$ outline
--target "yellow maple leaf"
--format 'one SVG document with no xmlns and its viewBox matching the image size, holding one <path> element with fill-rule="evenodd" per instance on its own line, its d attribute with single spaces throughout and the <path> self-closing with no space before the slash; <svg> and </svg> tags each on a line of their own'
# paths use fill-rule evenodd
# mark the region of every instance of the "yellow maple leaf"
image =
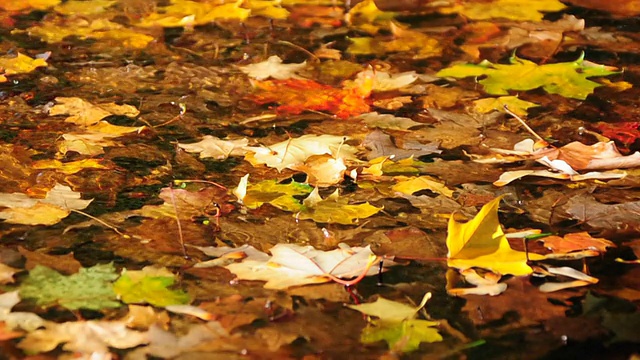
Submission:
<svg viewBox="0 0 640 360">
<path fill-rule="evenodd" d="M 23 54 L 19 53 L 18 52 L 17 56 L 7 57 L 0 57 L 0 70 L 3 74 L 1 75 L 10 75 L 28 73 L 34 70 L 39 67 L 44 67 L 48 66 L 46 60 L 42 58 L 37 58 L 35 59 Z M 6 77 L 5 79 L 2 81 L 6 81 Z"/>
<path fill-rule="evenodd" d="M 504 275 L 509 274 L 518 276 L 531 274 L 532 270 L 527 264 L 527 253 L 511 249 L 507 239 L 500 225 L 498 217 L 498 208 L 502 197 L 498 197 L 482 207 L 479 213 L 471 220 L 466 223 L 460 223 L 455 220 L 453 215 L 450 217 L 446 242 L 448 249 L 448 266 L 463 269 L 474 267 L 481 267 Z M 528 253 L 529 260 L 540 260 L 545 257 L 538 254 Z"/>
<path fill-rule="evenodd" d="M 504 105 L 508 106 L 509 110 L 520 116 L 527 116 L 527 110 L 532 107 L 540 106 L 541 105 L 528 101 L 522 100 L 515 96 L 502 96 L 497 98 L 486 98 L 473 101 L 473 109 L 477 112 L 483 114 L 494 111 L 505 112 Z"/>
<path fill-rule="evenodd" d="M 0 9 L 11 11 L 34 10 L 45 10 L 50 7 L 58 5 L 63 0 L 4 0 L 0 2 Z"/>
<path fill-rule="evenodd" d="M 90 168 L 95 169 L 107 169 L 108 167 L 101 164 L 101 159 L 85 159 L 81 160 L 64 163 L 58 160 L 43 160 L 35 161 L 32 165 L 33 168 L 38 169 L 55 169 L 63 173 L 68 174 L 73 174 L 78 172 L 84 169 Z"/>
<path fill-rule="evenodd" d="M 251 9 L 245 9 L 240 7 L 244 0 L 234 1 L 236 2 L 221 5 L 210 3 L 198 2 L 187 0 L 172 0 L 170 5 L 164 8 L 160 8 L 161 12 L 153 13 L 142 19 L 135 25 L 141 27 L 154 27 L 158 26 L 165 27 L 182 27 L 186 26 L 191 27 L 206 24 L 216 20 L 227 19 L 236 19 L 242 21 L 247 19 L 251 13 Z"/>
<path fill-rule="evenodd" d="M 438 9 L 439 12 L 445 14 L 458 13 L 472 20 L 484 20 L 501 18 L 520 21 L 542 21 L 544 14 L 541 12 L 552 12 L 559 11 L 566 8 L 566 5 L 557 0 L 530 0 L 526 1 L 518 0 L 495 0 L 487 2 L 467 2 L 450 7 L 442 8 Z"/>
</svg>

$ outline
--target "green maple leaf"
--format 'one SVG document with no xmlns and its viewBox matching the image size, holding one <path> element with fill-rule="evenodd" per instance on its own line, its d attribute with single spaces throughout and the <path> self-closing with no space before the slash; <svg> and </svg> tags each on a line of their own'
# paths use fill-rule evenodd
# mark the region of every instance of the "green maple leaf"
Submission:
<svg viewBox="0 0 640 360">
<path fill-rule="evenodd" d="M 361 336 L 361 342 L 366 344 L 373 343 L 384 340 L 392 350 L 399 352 L 409 352 L 417 350 L 421 342 L 438 342 L 443 340 L 442 336 L 438 333 L 437 327 L 439 323 L 432 321 L 415 319 L 411 319 L 400 322 L 393 322 L 375 321 L 365 328 Z"/>
<path fill-rule="evenodd" d="M 300 201 L 293 196 L 305 195 L 309 194 L 314 188 L 308 184 L 304 184 L 293 181 L 287 184 L 280 184 L 274 180 L 266 180 L 255 184 L 249 184 L 246 188 L 246 194 L 242 199 L 243 204 L 248 208 L 253 209 L 260 207 L 266 202 L 280 209 L 293 212 L 298 211 L 303 207 Z"/>
<path fill-rule="evenodd" d="M 112 283 L 118 276 L 112 263 L 85 268 L 81 268 L 78 273 L 69 276 L 65 276 L 50 268 L 38 265 L 29 272 L 29 277 L 20 285 L 20 294 L 22 298 L 34 299 L 37 305 L 45 307 L 59 305 L 71 310 L 76 310 L 81 308 L 95 310 L 118 307 L 122 304 L 116 300 L 116 294 L 112 287 Z"/>
<path fill-rule="evenodd" d="M 510 64 L 494 64 L 486 60 L 478 64 L 466 64 L 456 65 L 439 71 L 436 75 L 440 77 L 451 77 L 458 78 L 487 76 L 478 81 L 487 93 L 495 95 L 507 95 L 509 90 L 527 91 L 541 87 L 549 93 L 561 95 L 565 97 L 584 100 L 589 94 L 593 93 L 594 89 L 602 85 L 587 79 L 596 76 L 606 76 L 619 73 L 615 68 L 584 61 L 584 54 L 577 60 L 572 62 L 538 65 L 530 61 L 513 56 L 510 60 Z"/>
<path fill-rule="evenodd" d="M 170 272 L 163 268 L 146 267 L 140 271 L 123 271 L 122 275 L 114 284 L 113 288 L 123 302 L 128 303 L 147 303 L 155 306 L 162 307 L 179 304 L 186 304 L 190 302 L 190 296 L 182 290 L 169 288 L 175 284 L 175 276 Z"/>
</svg>

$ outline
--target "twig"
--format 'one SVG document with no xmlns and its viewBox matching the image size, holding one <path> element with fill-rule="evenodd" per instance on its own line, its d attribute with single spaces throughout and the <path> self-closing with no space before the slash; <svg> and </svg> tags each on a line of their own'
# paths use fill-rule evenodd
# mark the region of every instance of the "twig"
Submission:
<svg viewBox="0 0 640 360">
<path fill-rule="evenodd" d="M 87 217 L 114 231 L 115 232 L 126 239 L 130 239 L 132 237 L 122 232 L 116 227 L 107 223 L 104 221 L 100 219 L 82 211 L 75 209 L 69 209 L 72 211 Z"/>
<path fill-rule="evenodd" d="M 509 109 L 507 105 L 504 105 L 504 109 L 506 113 L 507 113 L 519 121 L 527 131 L 533 135 L 536 138 L 541 141 L 546 142 L 542 137 L 537 134 L 534 130 L 529 127 L 523 119 Z"/>
<path fill-rule="evenodd" d="M 173 191 L 173 187 L 172 184 L 169 188 L 169 191 L 176 218 L 176 221 L 178 229 L 179 240 L 183 254 L 183 255 L 185 259 L 189 259 L 189 256 L 187 254 L 185 245 L 184 240 L 181 224 L 178 214 L 178 210 L 177 205 L 175 200 L 175 196 Z"/>
<path fill-rule="evenodd" d="M 173 184 L 178 185 L 180 185 L 184 183 L 202 183 L 209 184 L 215 186 L 224 190 L 229 190 L 224 186 L 215 182 L 204 180 L 175 180 L 174 179 Z"/>
<path fill-rule="evenodd" d="M 292 47 L 301 51 L 305 53 L 314 59 L 314 61 L 320 62 L 320 59 L 314 54 L 308 50 L 302 47 L 291 42 L 282 40 L 278 40 L 276 43 L 278 44 L 285 45 Z"/>
</svg>

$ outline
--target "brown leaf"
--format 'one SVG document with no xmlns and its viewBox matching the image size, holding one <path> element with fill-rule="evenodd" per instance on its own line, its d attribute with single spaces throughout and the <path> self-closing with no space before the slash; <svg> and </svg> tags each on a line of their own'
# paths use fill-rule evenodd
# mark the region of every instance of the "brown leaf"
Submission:
<svg viewBox="0 0 640 360">
<path fill-rule="evenodd" d="M 551 236 L 543 238 L 540 241 L 550 250 L 555 253 L 568 253 L 573 251 L 588 250 L 595 250 L 604 253 L 608 247 L 615 247 L 615 243 L 603 238 L 594 238 L 587 232 L 581 232 L 579 233 L 573 233 L 567 234 L 562 238 L 558 236 Z"/>
<path fill-rule="evenodd" d="M 31 270 L 38 265 L 46 266 L 65 274 L 72 274 L 77 273 L 82 266 L 81 263 L 74 258 L 74 254 L 70 253 L 65 255 L 51 255 L 40 252 L 31 251 L 19 246 L 18 250 L 26 259 L 25 269 Z"/>
<path fill-rule="evenodd" d="M 493 321 L 502 319 L 507 313 L 515 312 L 518 316 L 518 322 L 523 326 L 535 324 L 545 320 L 557 317 L 564 317 L 567 307 L 556 305 L 549 302 L 549 295 L 541 292 L 537 288 L 530 284 L 528 279 L 524 277 L 515 277 L 506 281 L 508 287 L 506 292 L 499 296 L 495 297 L 489 297 L 481 295 L 469 295 L 464 297 L 467 301 L 463 310 L 467 312 L 471 320 L 477 325 L 482 325 Z M 569 291 L 555 293 L 554 296 L 558 296 L 558 294 L 570 293 Z"/>
</svg>

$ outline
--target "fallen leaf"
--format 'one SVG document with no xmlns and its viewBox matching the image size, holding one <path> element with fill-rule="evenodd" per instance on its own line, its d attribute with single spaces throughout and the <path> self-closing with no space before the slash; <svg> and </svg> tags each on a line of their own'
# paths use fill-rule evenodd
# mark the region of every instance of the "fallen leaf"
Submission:
<svg viewBox="0 0 640 360">
<path fill-rule="evenodd" d="M 435 193 L 443 195 L 450 198 L 453 196 L 453 190 L 446 187 L 447 186 L 434 178 L 426 175 L 410 178 L 402 176 L 394 177 L 397 182 L 392 188 L 394 190 L 404 194 L 411 195 L 416 192 L 424 190 L 429 190 Z"/>
<path fill-rule="evenodd" d="M 240 7 L 245 0 L 240 0 L 220 5 L 220 3 L 207 3 L 185 0 L 171 0 L 168 6 L 159 8 L 157 12 L 152 13 L 142 18 L 135 25 L 141 27 L 154 27 L 158 26 L 165 27 L 193 27 L 199 25 L 204 25 L 216 20 L 229 19 L 236 19 L 242 21 L 249 17 L 251 10 Z"/>
<path fill-rule="evenodd" d="M 407 131 L 411 128 L 419 126 L 423 126 L 426 125 L 421 123 L 411 120 L 413 119 L 402 117 L 397 117 L 393 115 L 389 114 L 380 114 L 376 112 L 369 112 L 356 117 L 366 123 L 369 128 L 376 128 Z"/>
<path fill-rule="evenodd" d="M 400 322 L 394 322 L 374 321 L 365 328 L 361 336 L 361 341 L 366 344 L 375 343 L 384 340 L 392 351 L 396 352 L 405 353 L 411 352 L 419 349 L 420 344 L 424 342 L 430 343 L 443 341 L 443 337 L 439 334 L 437 327 L 440 323 L 432 321 L 416 319 L 413 319 Z"/>
<path fill-rule="evenodd" d="M 473 267 L 481 267 L 504 275 L 509 274 L 518 276 L 531 274 L 532 268 L 526 264 L 530 260 L 540 260 L 545 257 L 534 253 L 525 253 L 511 249 L 499 222 L 498 215 L 498 207 L 502 198 L 498 197 L 482 207 L 478 214 L 473 219 L 466 223 L 459 223 L 455 220 L 453 214 L 450 218 L 447 237 L 448 257 L 448 265 L 462 270 Z"/>
<path fill-rule="evenodd" d="M 371 69 L 368 69 L 357 73 L 355 81 L 345 81 L 345 87 L 357 88 L 371 86 L 373 92 L 377 92 L 390 91 L 399 89 L 410 85 L 418 79 L 418 75 L 413 71 L 391 74 L 384 71 L 375 71 Z M 372 85 L 368 84 L 372 81 Z"/>
<path fill-rule="evenodd" d="M 300 79 L 302 78 L 295 73 L 306 68 L 306 62 L 298 64 L 283 64 L 281 58 L 275 55 L 269 57 L 266 61 L 239 67 L 240 70 L 247 74 L 251 78 L 262 81 L 271 78 L 279 80 L 296 79 Z"/>
<path fill-rule="evenodd" d="M 390 22 L 396 15 L 394 12 L 380 11 L 373 0 L 364 0 L 351 8 L 345 16 L 345 20 L 349 26 L 359 29 L 372 34 L 376 33 L 382 28 L 388 27 Z"/>
<path fill-rule="evenodd" d="M 505 112 L 505 106 L 508 106 L 509 110 L 520 116 L 526 116 L 528 108 L 541 106 L 532 102 L 521 100 L 516 96 L 503 96 L 496 98 L 487 98 L 473 101 L 473 110 L 482 114 L 494 111 Z"/>
<path fill-rule="evenodd" d="M 610 247 L 615 247 L 615 243 L 603 238 L 594 238 L 587 232 L 582 232 L 578 233 L 572 233 L 566 234 L 563 238 L 558 236 L 549 236 L 538 240 L 544 243 L 545 247 L 555 253 L 569 253 L 574 251 L 589 250 L 595 250 L 598 252 L 602 253 L 606 252 L 606 249 Z"/>
<path fill-rule="evenodd" d="M 148 346 L 138 348 L 129 354 L 133 359 L 145 359 L 150 356 L 167 359 L 179 357 L 182 354 L 187 354 L 191 351 L 196 351 L 198 346 L 220 338 L 224 338 L 228 336 L 227 332 L 217 321 L 210 321 L 205 323 L 195 324 L 188 327 L 185 334 L 180 336 L 167 331 L 156 325 L 152 326 L 146 334 L 147 338 Z M 185 357 L 192 357 L 193 356 L 185 355 Z"/>
<path fill-rule="evenodd" d="M 47 322 L 44 328 L 28 333 L 24 339 L 17 346 L 30 353 L 48 352 L 63 344 L 62 350 L 94 356 L 109 356 L 110 348 L 125 349 L 132 348 L 149 342 L 147 333 L 128 329 L 126 323 L 122 321 L 84 321 L 57 323 Z"/>
<path fill-rule="evenodd" d="M 239 201 L 243 203 L 248 209 L 255 209 L 261 206 L 266 202 L 282 210 L 294 212 L 302 210 L 302 205 L 300 201 L 293 196 L 305 195 L 309 194 L 313 189 L 311 186 L 293 181 L 287 184 L 280 184 L 274 180 L 267 180 L 254 184 L 248 185 L 248 173 L 240 182 L 238 186 L 233 192 L 237 196 Z"/>
<path fill-rule="evenodd" d="M 640 127 L 640 122 L 621 122 L 611 123 L 599 122 L 593 126 L 604 136 L 611 139 L 616 140 L 624 145 L 629 146 L 633 144 L 640 136 L 640 130 L 637 129 Z"/>
<path fill-rule="evenodd" d="M 77 273 L 82 267 L 81 263 L 75 259 L 73 252 L 65 255 L 50 255 L 42 252 L 34 251 L 30 251 L 19 245 L 18 250 L 26 259 L 25 269 L 30 270 L 34 269 L 38 265 L 45 266 L 65 274 L 70 274 Z"/>
<path fill-rule="evenodd" d="M 341 136 L 325 135 L 305 135 L 265 147 L 245 147 L 251 152 L 244 158 L 253 165 L 264 164 L 280 171 L 284 169 L 302 165 L 310 156 L 328 154 L 336 158 L 352 159 L 357 149 L 344 143 L 349 138 Z"/>
<path fill-rule="evenodd" d="M 366 136 L 361 145 L 370 149 L 366 157 L 370 160 L 383 157 L 391 157 L 395 160 L 399 160 L 431 154 L 438 154 L 442 152 L 439 148 L 439 144 L 435 142 L 424 144 L 417 142 L 406 142 L 399 144 L 397 139 L 379 130 L 374 130 Z"/>
<path fill-rule="evenodd" d="M 6 76 L 17 74 L 29 73 L 40 67 L 47 67 L 48 65 L 46 61 L 48 54 L 45 55 L 44 58 L 35 58 L 35 59 L 23 54 L 19 53 L 15 56 L 7 57 L 0 57 L 0 82 L 7 81 Z"/>
<path fill-rule="evenodd" d="M 15 273 L 20 271 L 20 270 L 9 266 L 2 263 L 0 263 L 0 284 L 3 284 L 12 283 L 15 281 L 13 277 Z"/>
<path fill-rule="evenodd" d="M 31 165 L 35 169 L 54 169 L 67 175 L 74 174 L 85 169 L 109 169 L 109 167 L 102 164 L 102 161 L 99 159 L 87 159 L 68 162 L 64 163 L 58 160 L 42 160 L 36 161 Z"/>
<path fill-rule="evenodd" d="M 524 3 L 518 0 L 495 0 L 484 2 L 469 2 L 449 7 L 439 8 L 438 11 L 444 14 L 458 13 L 472 20 L 484 20 L 502 18 L 520 21 L 541 21 L 544 14 L 541 12 L 555 12 L 565 9 L 566 5 L 557 0 L 535 0 Z"/>
<path fill-rule="evenodd" d="M 54 100 L 58 103 L 49 109 L 49 116 L 62 115 L 71 115 L 64 121 L 86 126 L 88 126 L 96 124 L 105 117 L 113 115 L 119 115 L 131 117 L 135 117 L 140 113 L 137 109 L 130 105 L 119 105 L 112 103 L 94 105 L 82 99 L 75 97 L 68 98 L 66 97 L 58 97 Z"/>
<path fill-rule="evenodd" d="M 219 160 L 223 160 L 231 156 L 244 156 L 247 151 L 245 148 L 248 144 L 248 139 L 224 140 L 218 138 L 210 135 L 205 135 L 200 142 L 188 144 L 178 144 L 179 147 L 191 153 L 199 153 L 199 158 L 213 158 Z"/>
<path fill-rule="evenodd" d="M 8 11 L 13 11 L 36 10 L 45 10 L 51 7 L 58 5 L 62 0 L 25 0 L 27 1 L 19 0 L 9 0 L 3 1 L 0 5 L 0 9 Z"/>
<path fill-rule="evenodd" d="M 361 337 L 361 341 L 366 344 L 385 340 L 392 351 L 405 352 L 409 352 L 417 350 L 421 342 L 438 342 L 443 340 L 436 327 L 440 322 L 415 319 L 419 310 L 424 307 L 431 296 L 431 293 L 427 293 L 419 306 L 415 307 L 407 305 L 380 297 L 373 303 L 369 303 L 354 305 L 349 305 L 348 307 L 369 316 L 373 316 L 380 319 L 371 321 L 363 331 Z"/>
<path fill-rule="evenodd" d="M 331 276 L 338 278 L 343 278 L 347 279 L 356 277 L 364 273 L 368 276 L 377 274 L 379 269 L 370 267 L 372 259 L 376 258 L 369 247 L 350 247 L 342 243 L 339 248 L 329 251 L 316 250 L 311 246 L 302 246 L 291 244 L 278 244 L 270 249 L 271 257 L 252 248 L 250 253 L 239 262 L 224 266 L 241 280 L 255 280 L 266 281 L 265 289 L 285 289 L 290 287 L 311 284 L 325 283 L 331 281 Z M 382 265 L 389 266 L 393 263 L 385 261 Z"/>
<path fill-rule="evenodd" d="M 58 13 L 65 15 L 73 15 L 77 14 L 88 15 L 99 14 L 103 12 L 108 8 L 117 3 L 117 0 L 93 0 L 90 2 L 79 0 L 71 0 L 64 3 L 58 5 L 53 8 Z"/>
<path fill-rule="evenodd" d="M 0 295 L 0 322 L 4 323 L 4 324 L 8 330 L 22 330 L 30 332 L 42 327 L 46 322 L 46 321 L 34 313 L 30 312 L 12 312 L 11 309 L 22 300 L 17 289 L 14 291 L 6 292 Z"/>
<path fill-rule="evenodd" d="M 489 95 L 508 95 L 508 90 L 526 91 L 541 87 L 550 94 L 558 94 L 565 97 L 585 100 L 589 94 L 593 93 L 594 89 L 603 85 L 587 79 L 596 76 L 606 76 L 618 73 L 615 68 L 584 61 L 583 56 L 573 62 L 539 65 L 527 60 L 512 56 L 509 65 L 495 64 L 485 60 L 478 64 L 467 64 L 455 65 L 439 71 L 436 75 L 440 77 L 451 77 L 458 78 L 487 76 L 478 81 Z"/>
<path fill-rule="evenodd" d="M 49 191 L 44 199 L 33 198 L 21 193 L 0 193 L 0 206 L 7 208 L 0 211 L 0 219 L 5 219 L 5 222 L 10 223 L 38 225 L 52 225 L 57 223 L 71 213 L 71 210 L 81 210 L 87 207 L 93 200 L 82 200 L 80 193 L 75 192 L 69 187 L 57 184 Z"/>
<path fill-rule="evenodd" d="M 97 310 L 122 306 L 116 299 L 116 295 L 112 288 L 112 283 L 118 276 L 112 263 L 101 265 L 97 265 L 90 268 L 81 268 L 78 273 L 68 276 L 64 276 L 54 270 L 40 265 L 31 270 L 28 277 L 20 284 L 20 294 L 23 298 L 34 299 L 38 306 L 49 307 L 59 305 L 71 310 L 83 308 Z"/>
<path fill-rule="evenodd" d="M 344 197 L 339 197 L 338 190 L 323 200 L 318 193 L 318 188 L 315 188 L 303 202 L 304 207 L 295 215 L 299 219 L 311 219 L 316 222 L 323 223 L 335 223 L 347 225 L 354 224 L 360 220 L 377 214 L 383 208 L 378 208 L 366 202 L 361 204 L 353 205 L 349 204 L 349 199 Z"/>
<path fill-rule="evenodd" d="M 113 285 L 113 290 L 117 294 L 119 299 L 128 304 L 135 303 L 147 303 L 159 307 L 164 307 L 170 305 L 190 303 L 190 296 L 182 290 L 176 289 L 169 289 L 175 285 L 175 275 L 165 268 L 161 268 L 148 266 L 139 271 L 133 271 L 124 269 L 121 275 Z"/>
<path fill-rule="evenodd" d="M 339 89 L 310 80 L 289 79 L 285 80 L 254 81 L 254 86 L 259 91 L 249 98 L 258 104 L 279 103 L 280 105 L 276 107 L 276 112 L 283 114 L 299 114 L 307 110 L 326 111 L 343 120 L 369 111 L 369 105 L 367 99 L 371 92 L 371 83 L 363 87 Z"/>
</svg>

